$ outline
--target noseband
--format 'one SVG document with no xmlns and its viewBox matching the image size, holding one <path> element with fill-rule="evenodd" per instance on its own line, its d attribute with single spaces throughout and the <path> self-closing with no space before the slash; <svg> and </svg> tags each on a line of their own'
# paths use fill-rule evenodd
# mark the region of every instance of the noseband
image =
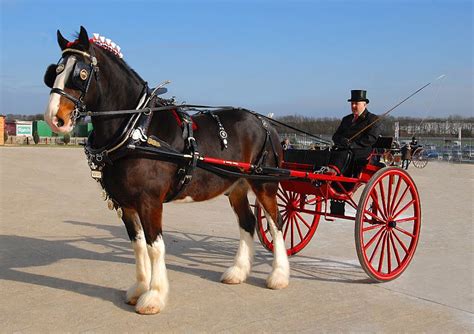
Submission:
<svg viewBox="0 0 474 334">
<path fill-rule="evenodd" d="M 68 48 L 62 51 L 62 54 L 69 53 L 73 53 L 78 54 L 90 60 L 90 63 L 85 65 L 82 69 L 79 65 L 78 73 L 76 75 L 76 69 L 72 75 L 80 76 L 80 80 L 84 81 L 85 79 L 85 84 L 75 86 L 81 86 L 76 88 L 81 91 L 81 95 L 77 98 L 67 93 L 62 89 L 55 87 L 51 89 L 50 94 L 55 93 L 63 96 L 74 103 L 74 109 L 71 114 L 71 119 L 74 127 L 75 122 L 88 110 L 84 102 L 84 98 L 88 91 L 91 83 L 92 75 L 93 73 L 96 77 L 96 80 L 98 80 L 98 75 L 99 69 L 97 59 L 92 48 L 90 54 L 86 52 L 74 49 Z"/>
</svg>

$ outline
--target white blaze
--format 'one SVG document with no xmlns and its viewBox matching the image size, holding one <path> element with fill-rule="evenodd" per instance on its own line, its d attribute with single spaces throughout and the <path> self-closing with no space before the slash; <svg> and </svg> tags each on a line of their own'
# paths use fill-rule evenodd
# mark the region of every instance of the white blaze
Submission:
<svg viewBox="0 0 474 334">
<path fill-rule="evenodd" d="M 69 120 L 63 120 L 65 123 L 63 127 L 58 127 L 58 120 L 56 116 L 59 110 L 60 102 L 61 95 L 55 93 L 51 93 L 49 98 L 49 102 L 45 111 L 44 116 L 45 121 L 50 125 L 51 129 L 55 132 L 68 132 L 72 130 L 72 122 Z M 53 88 L 64 90 L 66 81 L 68 79 L 71 72 L 76 62 L 76 57 L 70 56 L 67 61 L 65 67 L 63 71 L 57 75 L 54 83 Z"/>
</svg>

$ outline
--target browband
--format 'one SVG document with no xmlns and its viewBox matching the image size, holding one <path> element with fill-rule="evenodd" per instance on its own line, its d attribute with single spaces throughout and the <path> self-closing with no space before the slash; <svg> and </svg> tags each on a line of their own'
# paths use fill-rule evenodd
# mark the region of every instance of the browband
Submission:
<svg viewBox="0 0 474 334">
<path fill-rule="evenodd" d="M 91 61 L 93 66 L 96 66 L 97 64 L 97 60 L 96 58 L 92 56 L 88 53 L 87 52 L 74 49 L 70 48 L 67 48 L 62 51 L 62 54 L 65 54 L 66 52 L 79 54 L 83 56 L 84 57 L 89 58 Z"/>
</svg>

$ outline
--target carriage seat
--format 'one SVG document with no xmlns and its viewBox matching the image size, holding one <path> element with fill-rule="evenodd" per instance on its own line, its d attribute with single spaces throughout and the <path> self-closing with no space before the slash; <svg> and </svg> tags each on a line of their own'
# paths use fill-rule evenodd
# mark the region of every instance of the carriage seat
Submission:
<svg viewBox="0 0 474 334">
<path fill-rule="evenodd" d="M 327 166 L 329 162 L 329 150 L 316 150 L 294 149 L 289 149 L 284 151 L 284 161 L 287 162 L 300 164 L 311 165 L 313 170 L 317 170 L 324 166 Z"/>
<path fill-rule="evenodd" d="M 393 141 L 393 137 L 387 137 L 379 136 L 376 141 L 372 146 L 373 149 L 369 159 L 372 165 L 374 165 L 381 168 L 386 167 L 384 163 L 380 162 L 380 157 L 384 154 L 386 150 L 390 150 L 392 147 Z"/>
<path fill-rule="evenodd" d="M 284 151 L 284 161 L 287 162 L 308 165 L 312 166 L 311 170 L 316 171 L 321 170 L 322 167 L 326 167 L 330 165 L 337 165 L 338 173 L 343 171 L 350 165 L 352 158 L 352 152 L 347 150 L 328 149 L 322 150 L 289 149 Z"/>
<path fill-rule="evenodd" d="M 393 141 L 393 137 L 389 137 L 379 136 L 376 141 L 372 146 L 372 148 L 377 149 L 391 149 Z"/>
</svg>

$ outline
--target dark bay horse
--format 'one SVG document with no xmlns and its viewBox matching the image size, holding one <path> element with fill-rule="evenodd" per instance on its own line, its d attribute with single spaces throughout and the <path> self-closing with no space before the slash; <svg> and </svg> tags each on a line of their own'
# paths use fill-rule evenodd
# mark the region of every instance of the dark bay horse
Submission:
<svg viewBox="0 0 474 334">
<path fill-rule="evenodd" d="M 271 227 L 274 243 L 274 258 L 271 272 L 267 280 L 267 286 L 272 289 L 283 289 L 289 284 L 289 264 L 285 249 L 276 199 L 278 183 L 265 180 L 256 180 L 229 175 L 220 175 L 198 168 L 194 171 L 190 182 L 178 193 L 179 163 L 154 159 L 149 156 L 130 153 L 102 166 L 100 183 L 120 211 L 133 247 L 136 261 L 136 281 L 126 292 L 126 302 L 135 306 L 137 313 L 152 314 L 160 312 L 165 306 L 169 289 L 165 263 L 165 246 L 162 233 L 162 216 L 163 204 L 175 193 L 174 201 L 204 201 L 226 193 L 238 219 L 240 230 L 240 243 L 233 265 L 224 272 L 221 281 L 228 284 L 238 284 L 245 281 L 250 272 L 253 258 L 253 237 L 256 221 L 248 202 L 247 193 L 252 190 L 263 207 Z M 111 41 L 95 35 L 91 40 L 82 26 L 76 41 L 68 42 L 58 30 L 57 39 L 63 55 L 57 65 L 50 66 L 45 76 L 45 82 L 52 89 L 44 118 L 56 133 L 65 133 L 72 130 L 79 110 L 92 111 L 93 134 L 88 141 L 91 152 L 99 152 L 103 147 L 109 150 L 126 130 L 135 114 L 106 114 L 100 112 L 137 109 L 143 97 L 147 97 L 147 84 L 123 60 L 119 49 Z M 282 153 L 277 134 L 274 129 L 264 124 L 253 114 L 241 109 L 215 111 L 228 136 L 228 147 L 224 148 L 217 135 L 219 129 L 214 118 L 206 114 L 193 115 L 193 121 L 198 127 L 193 133 L 201 155 L 240 162 L 255 163 L 263 160 L 263 166 L 278 167 L 281 162 Z M 153 136 L 176 151 L 183 152 L 186 146 L 183 137 L 183 128 L 171 110 L 154 111 L 149 118 L 145 137 Z M 160 106 L 160 98 L 154 98 L 146 103 L 146 107 Z M 189 214 L 190 224 L 195 220 L 194 214 Z M 262 152 L 266 152 L 266 158 L 262 160 Z"/>
</svg>

